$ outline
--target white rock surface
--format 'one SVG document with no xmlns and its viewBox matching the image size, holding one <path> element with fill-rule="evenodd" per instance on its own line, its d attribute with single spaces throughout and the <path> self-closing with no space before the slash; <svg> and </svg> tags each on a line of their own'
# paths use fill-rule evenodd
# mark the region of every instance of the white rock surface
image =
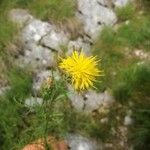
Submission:
<svg viewBox="0 0 150 150">
<path fill-rule="evenodd" d="M 67 136 L 66 140 L 70 148 L 70 150 L 102 150 L 102 146 L 101 144 L 96 142 L 97 141 L 92 140 L 77 134 L 71 134 Z"/>
<path fill-rule="evenodd" d="M 133 53 L 135 56 L 141 59 L 150 59 L 150 53 L 146 52 L 142 51 L 144 50 L 136 49 L 138 50 L 134 50 Z"/>
<path fill-rule="evenodd" d="M 103 118 L 99 121 L 103 124 L 109 123 L 108 122 L 108 118 Z"/>
<path fill-rule="evenodd" d="M 87 112 L 91 112 L 95 110 L 99 109 L 104 106 L 107 107 L 108 107 L 114 102 L 114 98 L 112 97 L 108 91 L 106 91 L 103 93 L 98 93 L 92 90 L 90 90 L 90 91 L 85 94 L 87 95 L 85 95 L 87 99 L 86 98 L 85 104 L 85 108 L 83 109 Z"/>
<path fill-rule="evenodd" d="M 0 87 L 0 96 L 5 94 L 6 91 L 10 89 L 10 87 L 8 86 L 3 86 L 5 87 Z"/>
<path fill-rule="evenodd" d="M 45 80 L 46 82 L 48 78 L 48 77 L 52 77 L 53 76 L 55 80 L 58 80 L 56 81 L 60 80 L 60 75 L 58 71 L 59 70 L 53 71 L 53 74 L 51 70 L 41 70 L 38 72 L 37 73 L 33 81 L 33 86 L 32 87 L 35 94 L 36 94 L 40 91 L 41 87 Z"/>
<path fill-rule="evenodd" d="M 132 124 L 133 122 L 132 118 L 130 117 L 132 116 L 127 115 L 126 117 L 125 115 L 124 121 L 124 125 L 128 126 Z"/>
<path fill-rule="evenodd" d="M 58 51 L 62 51 L 61 50 L 60 46 L 67 45 L 67 44 L 69 41 L 68 35 L 66 34 L 62 31 L 57 31 L 54 27 L 53 30 L 50 31 L 47 35 L 42 38 L 41 43 L 42 45 L 54 50 Z"/>
<path fill-rule="evenodd" d="M 51 71 L 49 70 L 43 70 L 38 73 L 37 74 L 35 78 L 34 77 L 33 86 L 33 90 L 35 93 L 39 92 L 40 89 L 43 83 L 47 78 L 51 76 Z"/>
<path fill-rule="evenodd" d="M 37 105 L 42 105 L 43 101 L 43 99 L 42 98 L 34 97 L 30 97 L 32 98 L 27 98 L 25 101 L 25 105 L 29 107 L 33 107 Z"/>
<path fill-rule="evenodd" d="M 24 56 L 20 56 L 18 60 L 19 65 L 23 67 L 29 65 L 36 69 L 41 69 L 53 66 L 55 66 L 56 62 L 56 60 L 54 56 L 55 56 L 55 53 L 46 48 L 44 48 L 41 46 L 37 46 L 36 44 L 32 44 L 32 47 L 29 51 L 28 49 L 24 50 Z"/>
<path fill-rule="evenodd" d="M 93 38 L 93 39 L 97 37 L 99 33 L 102 29 L 102 26 L 105 25 L 113 25 L 117 20 L 115 13 L 109 8 L 107 8 L 99 4 L 97 0 L 78 0 L 78 8 L 79 12 L 76 16 L 82 21 L 84 25 L 84 29 L 87 34 Z"/>
<path fill-rule="evenodd" d="M 27 26 L 23 29 L 22 36 L 22 40 L 24 44 L 25 48 L 30 49 L 32 49 L 32 44 L 34 44 L 34 43 L 38 45 L 39 44 L 49 48 L 57 51 L 60 50 L 60 46 L 62 45 L 66 45 L 68 43 L 69 39 L 68 40 L 68 35 L 66 34 L 62 31 L 58 30 L 55 26 L 50 24 L 46 22 L 43 22 L 39 20 L 35 19 L 33 19 L 33 20 L 29 22 Z"/>
<path fill-rule="evenodd" d="M 113 104 L 114 100 L 114 99 L 111 94 L 107 91 L 106 91 L 103 93 L 98 93 L 93 90 L 90 90 L 85 93 L 82 93 L 82 94 L 75 91 L 74 90 L 71 86 L 68 86 L 68 90 L 70 91 L 68 96 L 71 101 L 72 104 L 75 109 L 79 111 L 83 111 L 87 113 L 91 113 L 92 111 L 97 110 L 101 108 L 102 108 L 104 112 L 106 108 L 107 110 L 108 108 L 109 107 Z"/>
<path fill-rule="evenodd" d="M 68 91 L 69 89 L 68 95 L 69 99 L 70 99 L 73 106 L 77 111 L 83 111 L 84 106 L 84 102 L 83 95 L 82 95 L 75 91 L 74 90 L 71 85 L 68 85 Z"/>
<path fill-rule="evenodd" d="M 41 20 L 34 19 L 33 20 L 29 22 L 27 26 L 23 29 L 22 34 L 22 41 L 24 45 L 24 47 L 28 49 L 32 49 L 32 44 L 39 44 L 38 41 L 39 43 L 39 39 L 40 41 L 43 36 L 44 36 L 53 29 L 53 26 L 45 22 L 39 21 Z"/>
<path fill-rule="evenodd" d="M 71 55 L 74 49 L 75 50 L 81 50 L 81 48 L 84 53 L 85 54 L 88 56 L 92 55 L 91 54 L 90 48 L 90 44 L 89 43 L 85 43 L 81 38 L 79 38 L 75 41 L 70 41 L 68 44 L 68 48 L 67 55 Z"/>
</svg>

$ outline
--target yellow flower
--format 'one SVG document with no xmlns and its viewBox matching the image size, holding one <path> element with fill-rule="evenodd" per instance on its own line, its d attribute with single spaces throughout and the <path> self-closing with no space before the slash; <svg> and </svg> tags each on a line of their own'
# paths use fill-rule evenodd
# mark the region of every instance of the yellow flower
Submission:
<svg viewBox="0 0 150 150">
<path fill-rule="evenodd" d="M 62 69 L 71 77 L 72 84 L 73 84 L 76 90 L 81 90 L 88 89 L 90 87 L 94 87 L 94 83 L 92 82 L 96 81 L 96 77 L 99 76 L 101 76 L 103 71 L 98 69 L 97 65 L 98 61 L 95 59 L 97 58 L 92 56 L 90 57 L 85 56 L 83 52 L 80 53 L 76 51 L 74 51 L 71 56 L 66 57 L 68 58 L 62 59 L 62 60 L 59 66 Z"/>
</svg>

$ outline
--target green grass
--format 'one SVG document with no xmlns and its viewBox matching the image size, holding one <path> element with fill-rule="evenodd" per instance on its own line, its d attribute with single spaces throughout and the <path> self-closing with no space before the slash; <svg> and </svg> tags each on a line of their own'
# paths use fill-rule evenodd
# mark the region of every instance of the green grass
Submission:
<svg viewBox="0 0 150 150">
<path fill-rule="evenodd" d="M 9 85 L 11 86 L 11 90 L 8 92 L 7 96 L 10 98 L 20 100 L 18 99 L 23 99 L 27 97 L 28 97 L 28 93 L 32 92 L 31 91 L 32 83 L 32 78 L 30 74 L 19 68 L 13 68 L 15 69 L 11 69 L 8 73 L 8 77 Z"/>
<path fill-rule="evenodd" d="M 114 30 L 110 27 L 104 27 L 104 30 L 103 28 L 102 32 L 97 40 L 94 44 L 94 51 L 100 51 L 100 50 L 112 52 L 112 51 L 114 52 L 118 50 L 121 53 L 122 52 L 124 47 L 129 47 L 131 50 L 135 48 L 143 48 L 143 50 L 150 50 L 150 30 L 149 32 L 150 21 L 149 16 L 139 16 L 139 18 L 135 18 L 129 22 L 129 24 L 122 23 L 118 28 L 117 30 Z"/>
<path fill-rule="evenodd" d="M 122 72 L 121 78 L 120 76 L 121 79 L 117 81 L 113 88 L 115 98 L 121 102 L 123 102 L 127 100 L 131 100 L 130 99 L 132 95 L 133 97 L 134 93 L 139 93 L 143 94 L 143 97 L 147 97 L 150 96 L 149 92 L 150 90 L 150 81 L 149 77 L 150 75 L 150 71 L 149 64 L 145 64 L 141 65 L 134 65 L 123 71 L 120 72 Z"/>
<path fill-rule="evenodd" d="M 4 51 L 8 50 L 6 49 L 9 45 L 9 44 L 13 42 L 13 38 L 16 34 L 18 31 L 18 29 L 17 29 L 15 24 L 14 24 L 6 18 L 0 16 L 0 28 L 1 26 L 0 31 L 0 36 L 1 34 L 0 39 L 0 53 L 5 52 L 3 53 L 7 53 Z"/>
<path fill-rule="evenodd" d="M 134 5 L 129 3 L 130 4 L 125 5 L 127 6 L 121 7 L 116 8 L 116 13 L 119 20 L 122 21 L 129 20 L 133 18 L 135 14 L 135 6 Z"/>
<path fill-rule="evenodd" d="M 13 9 L 14 4 L 15 3 L 9 0 L 7 1 L 2 0 L 0 4 L 0 36 L 1 34 L 0 39 L 0 52 L 4 50 L 6 46 L 12 42 L 13 40 L 14 35 L 16 35 L 17 31 L 17 25 L 11 22 L 8 17 L 8 12 L 12 7 Z"/>
<path fill-rule="evenodd" d="M 0 144 L 0 149 L 4 150 L 7 149 L 18 150 L 22 148 L 27 144 L 40 138 L 49 136 L 50 135 L 61 139 L 69 133 L 79 133 L 86 136 L 96 138 L 97 140 L 104 141 L 111 137 L 110 130 L 112 125 L 112 119 L 109 119 L 109 123 L 102 125 L 100 122 L 100 116 L 92 117 L 92 115 L 88 115 L 75 111 L 70 104 L 70 102 L 68 101 L 65 93 L 67 92 L 62 81 L 53 81 L 53 83 L 49 90 L 45 88 L 41 90 L 44 101 L 41 106 L 36 106 L 32 108 L 24 106 L 24 99 L 30 94 L 31 90 L 29 90 L 30 81 L 26 73 L 20 74 L 20 71 L 16 70 L 11 72 L 11 88 L 4 97 L 1 97 L 1 101 L 2 105 L 0 105 L 0 119 L 2 120 L 0 123 L 0 129 L 1 137 L 0 141 L 1 145 Z"/>
<path fill-rule="evenodd" d="M 33 15 L 34 16 L 40 19 L 45 20 L 49 20 L 55 22 L 59 22 L 57 23 L 63 22 L 67 19 L 72 18 L 74 16 L 76 5 L 74 0 L 43 0 L 26 0 L 28 1 L 22 0 L 18 0 L 17 5 L 18 3 L 18 6 L 29 9 Z"/>
<path fill-rule="evenodd" d="M 149 120 L 150 114 L 150 103 L 148 99 L 146 101 L 146 98 L 142 98 L 142 102 L 140 99 L 140 97 L 138 97 L 138 102 L 136 102 L 136 105 L 132 108 L 133 110 L 133 116 L 132 116 L 134 120 L 134 125 L 130 128 L 129 139 L 131 141 L 132 141 L 134 149 L 140 150 L 143 149 L 150 149 L 150 145 L 149 141 L 150 137 L 150 118 Z"/>
<path fill-rule="evenodd" d="M 117 36 L 120 41 L 120 42 L 123 46 L 127 45 L 128 47 L 135 48 L 143 48 L 147 50 L 150 50 L 150 43 L 149 45 L 150 39 L 150 33 L 149 29 L 150 23 L 149 17 L 145 18 L 144 17 L 142 18 L 136 19 L 132 21 L 127 25 L 125 24 L 123 25 L 118 29 Z"/>
<path fill-rule="evenodd" d="M 100 67 L 104 69 L 105 75 L 105 76 L 100 78 L 101 82 L 96 85 L 98 89 L 102 90 L 102 91 L 107 88 L 112 88 L 113 82 L 114 80 L 120 76 L 120 68 L 126 68 L 131 65 L 136 63 L 140 60 L 139 59 L 131 55 L 131 57 L 127 56 L 135 49 L 141 49 L 144 51 L 149 51 L 150 49 L 150 32 L 149 28 L 150 24 L 149 16 L 145 16 L 141 15 L 142 16 L 138 16 L 138 18 L 134 18 L 130 20 L 129 24 L 121 23 L 117 30 L 115 30 L 111 27 L 108 26 L 104 27 L 100 35 L 96 41 L 94 43 L 92 48 L 93 54 L 99 56 L 97 57 L 101 59 L 101 65 Z M 124 83 L 120 83 L 119 87 L 130 95 L 127 91 L 128 86 L 127 88 Z"/>
<path fill-rule="evenodd" d="M 10 70 L 8 74 L 9 78 L 10 89 L 6 92 L 6 95 L 0 97 L 0 104 L 1 102 L 0 109 L 0 119 L 2 120 L 0 123 L 0 131 L 2 132 L 1 136 L 2 136 L 1 142 L 0 149 L 15 149 L 14 146 L 16 142 L 17 144 L 17 139 L 19 135 L 19 133 L 22 129 L 23 124 L 23 120 L 22 116 L 24 112 L 25 109 L 23 105 L 23 100 L 30 95 L 31 91 L 32 80 L 31 76 L 28 72 L 21 70 L 23 69 L 16 68 L 14 68 Z"/>
</svg>

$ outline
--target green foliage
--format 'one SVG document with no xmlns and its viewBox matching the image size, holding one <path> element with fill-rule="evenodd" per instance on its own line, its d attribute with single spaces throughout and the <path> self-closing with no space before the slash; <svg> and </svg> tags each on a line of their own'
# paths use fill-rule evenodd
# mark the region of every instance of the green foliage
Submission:
<svg viewBox="0 0 150 150">
<path fill-rule="evenodd" d="M 12 42 L 13 38 L 11 38 L 15 35 L 13 34 L 16 34 L 17 30 L 16 25 L 11 22 L 5 17 L 0 16 L 0 36 L 1 34 L 0 39 L 0 51 L 10 43 L 8 42 Z"/>
<path fill-rule="evenodd" d="M 8 1 L 2 0 L 0 4 L 0 36 L 1 34 L 0 39 L 0 52 L 5 51 L 6 46 L 8 46 L 13 40 L 14 34 L 15 36 L 18 31 L 17 25 L 11 22 L 8 18 L 8 13 L 9 9 L 10 9 L 14 6 L 14 2 L 13 2 L 9 0 Z"/>
<path fill-rule="evenodd" d="M 149 96 L 150 86 L 150 78 L 149 80 L 150 73 L 150 69 L 148 64 L 145 64 L 141 65 L 134 65 L 130 67 L 124 71 L 122 72 L 122 76 L 120 80 L 115 84 L 113 88 L 114 94 L 117 100 L 120 100 L 118 101 L 123 102 L 128 99 L 133 95 L 133 93 L 139 92 L 146 96 Z"/>
<path fill-rule="evenodd" d="M 123 21 L 128 20 L 133 18 L 135 14 L 135 6 L 134 5 L 129 3 L 129 4 L 125 6 L 120 8 L 119 6 L 116 10 L 117 17 L 118 17 L 120 21 Z"/>
<path fill-rule="evenodd" d="M 122 50 L 125 46 L 131 48 L 131 49 L 136 48 L 144 48 L 144 50 L 150 50 L 150 30 L 149 32 L 150 20 L 148 16 L 147 17 L 143 17 L 138 19 L 136 17 L 127 24 L 124 24 L 120 25 L 118 29 L 115 31 L 110 27 L 104 27 L 99 37 L 96 42 L 95 42 L 93 47 L 94 51 L 97 54 L 102 52 L 100 51 L 110 54 L 108 55 L 114 54 L 118 54 L 117 56 L 122 53 Z"/>
<path fill-rule="evenodd" d="M 23 99 L 28 96 L 28 95 L 31 91 L 32 83 L 32 79 L 30 74 L 27 73 L 29 72 L 26 72 L 23 70 L 19 68 L 14 68 L 10 70 L 8 74 L 10 86 L 11 86 L 11 90 L 9 91 L 7 95 L 9 99 L 14 99 L 19 100 Z"/>
<path fill-rule="evenodd" d="M 32 81 L 31 76 L 26 72 L 18 68 L 14 68 L 16 69 L 12 69 L 8 74 L 10 81 L 10 89 L 7 91 L 5 96 L 1 97 L 0 98 L 0 104 L 1 102 L 0 109 L 0 120 L 1 118 L 0 127 L 1 135 L 2 137 L 1 142 L 0 149 L 10 149 L 14 150 L 16 149 L 14 146 L 16 142 L 17 144 L 17 139 L 22 129 L 25 125 L 23 119 L 25 118 L 23 118 L 25 111 L 25 109 L 23 105 L 22 105 L 24 98 L 28 96 L 29 95 L 31 91 L 31 87 Z"/>
<path fill-rule="evenodd" d="M 118 29 L 117 36 L 120 42 L 123 46 L 126 45 L 133 48 L 136 47 L 140 48 L 144 48 L 148 50 L 150 49 L 150 43 L 149 45 L 150 37 L 150 32 L 149 30 L 150 22 L 149 18 L 142 18 L 140 19 L 136 19 L 130 22 L 128 23 L 130 24 L 125 24 L 123 25 Z"/>
<path fill-rule="evenodd" d="M 75 6 L 75 1 L 73 0 L 43 0 L 26 0 L 28 1 L 22 0 L 18 0 L 18 3 L 17 3 L 20 7 L 27 8 L 30 10 L 33 15 L 43 20 L 51 20 L 55 22 L 60 22 L 65 21 L 65 20 L 74 16 Z"/>
<path fill-rule="evenodd" d="M 124 83 L 118 83 L 116 86 L 116 88 L 115 86 L 113 90 L 115 98 L 121 102 L 122 103 L 129 98 L 130 98 L 131 94 L 132 94 L 132 90 L 130 86 L 126 83 L 122 82 Z"/>
<path fill-rule="evenodd" d="M 129 135 L 131 136 L 129 136 L 130 138 L 128 139 L 132 140 L 134 149 L 140 150 L 145 149 L 150 149 L 150 144 L 149 142 L 150 136 L 149 132 L 150 134 L 150 105 L 149 101 L 145 101 L 143 104 L 143 102 L 137 103 L 135 107 L 134 106 L 133 111 L 134 125 L 135 126 L 131 127 L 131 131 Z"/>
</svg>

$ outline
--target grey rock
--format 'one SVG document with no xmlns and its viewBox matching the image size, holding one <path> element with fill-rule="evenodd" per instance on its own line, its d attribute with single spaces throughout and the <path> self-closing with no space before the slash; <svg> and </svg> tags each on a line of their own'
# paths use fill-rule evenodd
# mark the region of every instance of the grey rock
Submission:
<svg viewBox="0 0 150 150">
<path fill-rule="evenodd" d="M 41 43 L 42 45 L 47 47 L 56 51 L 61 51 L 60 45 L 61 46 L 67 45 L 67 44 L 69 40 L 68 35 L 66 34 L 62 31 L 57 31 L 56 28 L 53 27 L 53 28 L 47 35 L 42 38 Z"/>
<path fill-rule="evenodd" d="M 85 105 L 86 103 L 85 111 L 88 112 L 92 112 L 93 110 L 97 110 L 104 101 L 104 93 L 98 93 L 92 90 L 91 90 L 87 92 L 85 96 L 86 98 L 86 100 Z"/>
<path fill-rule="evenodd" d="M 111 105 L 114 101 L 114 99 L 111 94 L 107 91 L 106 91 L 103 93 L 98 93 L 92 90 L 91 90 L 87 92 L 85 96 L 86 98 L 85 105 L 85 109 L 84 107 L 85 112 L 89 112 L 88 113 L 98 109 L 104 106 L 107 107 L 111 106 Z"/>
<path fill-rule="evenodd" d="M 50 24 L 46 22 L 43 22 L 39 20 L 35 19 L 33 19 L 33 20 L 29 22 L 27 26 L 23 29 L 22 36 L 22 41 L 26 49 L 32 49 L 32 45 L 34 44 L 41 45 L 45 47 L 47 47 L 53 50 L 57 50 L 56 51 L 60 50 L 60 46 L 62 45 L 66 45 L 69 40 L 68 35 L 66 34 L 62 31 L 58 30 L 55 26 Z"/>
<path fill-rule="evenodd" d="M 108 122 L 108 118 L 103 118 L 99 121 L 103 124 L 109 123 Z"/>
<path fill-rule="evenodd" d="M 85 42 L 80 38 L 78 38 L 78 39 L 74 41 L 70 41 L 68 44 L 68 48 L 67 55 L 71 55 L 74 49 L 75 50 L 81 50 L 82 48 L 83 53 L 87 55 L 88 56 L 92 55 L 91 54 L 90 48 L 90 44 Z"/>
<path fill-rule="evenodd" d="M 83 111 L 84 105 L 84 99 L 82 94 L 80 93 L 79 93 L 73 89 L 71 85 L 68 85 L 68 91 L 69 89 L 68 96 L 74 108 L 78 111 Z"/>
<path fill-rule="evenodd" d="M 51 71 L 49 70 L 43 70 L 39 72 L 38 72 L 35 78 L 34 77 L 33 85 L 33 89 L 34 93 L 38 93 L 41 88 L 42 85 L 45 80 L 50 76 L 51 76 Z"/>
<path fill-rule="evenodd" d="M 112 5 L 115 0 L 98 0 L 96 1 L 100 4 L 98 5 L 101 5 L 105 7 L 110 7 L 110 9 Z"/>
<path fill-rule="evenodd" d="M 133 122 L 133 121 L 131 117 L 132 116 L 127 115 L 126 117 L 125 115 L 124 121 L 124 125 L 127 126 L 131 125 Z"/>
<path fill-rule="evenodd" d="M 67 142 L 70 148 L 70 150 L 102 150 L 102 145 L 91 139 L 89 139 L 80 135 L 76 134 L 70 134 L 66 139 Z"/>
<path fill-rule="evenodd" d="M 112 105 L 110 104 L 114 103 L 115 99 L 114 101 L 114 98 L 111 93 L 107 90 L 105 90 L 104 95 L 104 103 L 107 105 Z"/>
<path fill-rule="evenodd" d="M 85 93 L 81 93 L 77 92 L 73 89 L 71 85 L 69 85 L 68 88 L 69 93 L 68 96 L 71 101 L 72 104 L 74 108 L 78 111 L 82 111 L 86 113 L 91 113 L 92 111 L 100 109 L 102 106 L 104 111 L 105 108 L 109 109 L 107 108 L 109 107 L 114 103 L 114 99 L 111 94 L 107 91 L 106 91 L 103 93 L 98 93 L 93 90 L 90 90 Z"/>
<path fill-rule="evenodd" d="M 25 106 L 29 107 L 33 107 L 38 105 L 42 105 L 43 101 L 43 99 L 38 97 L 29 97 L 31 98 L 27 98 L 25 101 Z"/>
<path fill-rule="evenodd" d="M 55 66 L 56 62 L 55 55 L 55 53 L 46 48 L 45 48 L 41 46 L 37 46 L 36 44 L 32 44 L 32 46 L 31 50 L 24 50 L 24 55 L 19 57 L 18 61 L 19 65 L 23 67 L 29 65 L 33 67 L 35 69 L 45 68 L 53 66 Z"/>
<path fill-rule="evenodd" d="M 45 22 L 39 21 L 41 20 L 34 19 L 33 20 L 29 22 L 27 26 L 23 29 L 22 33 L 21 37 L 22 35 L 22 41 L 24 45 L 25 48 L 28 49 L 32 49 L 32 46 L 33 42 L 35 44 L 39 44 L 39 42 L 43 36 L 44 36 L 49 32 L 50 32 L 51 29 L 52 31 L 53 26 Z"/>
<path fill-rule="evenodd" d="M 33 81 L 33 86 L 32 87 L 35 94 L 37 95 L 41 88 L 43 83 L 49 78 L 47 77 L 52 77 L 53 76 L 55 80 L 58 80 L 56 81 L 60 80 L 60 75 L 58 71 L 59 70 L 53 71 L 53 74 L 51 70 L 39 70 L 41 71 L 37 72 L 35 77 Z"/>
<path fill-rule="evenodd" d="M 98 0 L 78 0 L 78 7 L 79 13 L 76 14 L 77 17 L 82 21 L 84 25 L 84 29 L 86 33 L 94 39 L 96 38 L 102 29 L 103 25 L 113 25 L 117 20 L 115 13 L 109 8 L 107 8 L 101 5 L 96 1 Z"/>
<path fill-rule="evenodd" d="M 10 87 L 8 86 L 4 86 L 0 87 L 0 96 L 5 94 L 8 89 L 9 91 Z"/>
<path fill-rule="evenodd" d="M 149 59 L 150 61 L 150 53 L 149 52 L 145 52 L 142 50 L 136 49 L 138 50 L 134 50 L 133 52 L 133 56 L 134 55 L 139 58 L 142 59 Z"/>
<path fill-rule="evenodd" d="M 26 24 L 27 22 L 32 20 L 33 18 L 29 13 L 27 10 L 21 9 L 17 8 L 19 9 L 13 9 L 9 12 L 9 16 L 10 20 L 16 23 L 17 23 L 22 26 Z"/>
</svg>

